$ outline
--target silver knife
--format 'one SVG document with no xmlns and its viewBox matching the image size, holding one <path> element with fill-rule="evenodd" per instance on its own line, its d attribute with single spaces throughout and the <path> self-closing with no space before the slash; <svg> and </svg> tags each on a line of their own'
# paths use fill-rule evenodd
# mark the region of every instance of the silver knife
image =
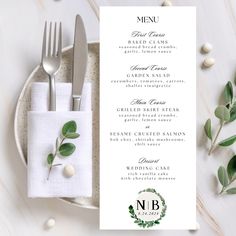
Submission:
<svg viewBox="0 0 236 236">
<path fill-rule="evenodd" d="M 73 59 L 73 65 L 72 86 L 72 110 L 75 111 L 81 110 L 80 109 L 82 90 L 83 86 L 86 72 L 87 64 L 88 52 L 88 48 L 86 34 L 83 21 L 80 15 L 76 15 L 75 32 L 74 38 Z"/>
</svg>

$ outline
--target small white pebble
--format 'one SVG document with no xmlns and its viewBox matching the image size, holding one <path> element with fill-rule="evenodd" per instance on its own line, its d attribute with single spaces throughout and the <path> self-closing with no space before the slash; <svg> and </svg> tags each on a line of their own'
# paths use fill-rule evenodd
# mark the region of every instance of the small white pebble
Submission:
<svg viewBox="0 0 236 236">
<path fill-rule="evenodd" d="M 162 6 L 172 6 L 172 2 L 168 0 L 165 0 L 162 4 Z"/>
<path fill-rule="evenodd" d="M 46 228 L 49 229 L 53 228 L 54 227 L 56 222 L 54 218 L 49 218 L 46 223 Z"/>
<path fill-rule="evenodd" d="M 69 178 L 73 176 L 74 174 L 75 176 L 75 169 L 73 165 L 68 164 L 68 165 L 65 166 L 63 172 L 65 176 Z"/>
<path fill-rule="evenodd" d="M 200 230 L 200 225 L 197 221 L 196 224 L 196 230 Z"/>
<path fill-rule="evenodd" d="M 204 45 L 203 43 L 202 50 L 204 53 L 208 53 L 212 50 L 213 46 L 209 43 L 205 43 Z"/>
<path fill-rule="evenodd" d="M 206 58 L 203 63 L 204 67 L 208 68 L 213 66 L 215 63 L 215 59 L 210 57 L 208 58 Z"/>
</svg>

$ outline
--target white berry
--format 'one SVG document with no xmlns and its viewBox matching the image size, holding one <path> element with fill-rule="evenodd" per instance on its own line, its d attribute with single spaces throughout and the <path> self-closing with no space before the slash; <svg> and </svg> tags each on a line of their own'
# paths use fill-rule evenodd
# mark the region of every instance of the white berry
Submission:
<svg viewBox="0 0 236 236">
<path fill-rule="evenodd" d="M 168 0 L 165 0 L 162 4 L 162 6 L 172 6 L 172 2 Z"/>
<path fill-rule="evenodd" d="M 65 176 L 69 178 L 73 176 L 74 174 L 75 176 L 75 169 L 73 165 L 68 164 L 68 165 L 65 166 L 63 172 Z"/>
<path fill-rule="evenodd" d="M 202 50 L 204 53 L 208 53 L 212 50 L 213 46 L 209 43 L 205 43 L 204 45 L 203 43 Z"/>
<path fill-rule="evenodd" d="M 49 218 L 46 223 L 46 227 L 49 229 L 54 227 L 56 222 L 55 223 L 55 219 L 53 218 Z"/>
<path fill-rule="evenodd" d="M 213 66 L 215 63 L 215 59 L 210 57 L 208 58 L 206 58 L 203 63 L 204 67 L 208 68 Z"/>
</svg>

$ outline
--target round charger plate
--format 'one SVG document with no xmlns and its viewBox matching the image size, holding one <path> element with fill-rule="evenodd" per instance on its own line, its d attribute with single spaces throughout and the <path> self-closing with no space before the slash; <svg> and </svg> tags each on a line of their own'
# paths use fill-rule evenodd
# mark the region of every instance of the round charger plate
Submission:
<svg viewBox="0 0 236 236">
<path fill-rule="evenodd" d="M 86 76 L 85 81 L 92 82 L 92 99 L 93 121 L 93 192 L 92 197 L 66 198 L 58 198 L 68 203 L 81 207 L 93 209 L 97 209 L 99 206 L 99 149 L 99 109 L 98 99 L 99 95 L 99 43 L 88 43 L 88 62 Z M 16 143 L 19 154 L 22 161 L 27 167 L 27 112 L 30 111 L 31 97 L 31 86 L 32 82 L 48 82 L 48 78 L 40 66 L 37 66 L 30 75 L 25 83 L 18 100 L 17 103 L 14 122 L 14 130 Z M 62 55 L 62 60 L 61 67 L 56 77 L 56 82 L 71 82 L 72 76 L 72 67 L 73 45 L 68 47 L 64 48 Z"/>
</svg>

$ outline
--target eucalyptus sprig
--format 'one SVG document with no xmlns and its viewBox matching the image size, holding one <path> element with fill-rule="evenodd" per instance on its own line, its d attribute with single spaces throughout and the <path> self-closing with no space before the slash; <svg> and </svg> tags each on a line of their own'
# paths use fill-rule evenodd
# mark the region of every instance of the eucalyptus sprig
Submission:
<svg viewBox="0 0 236 236">
<path fill-rule="evenodd" d="M 233 122 L 236 118 L 236 99 L 234 95 L 232 83 L 228 81 L 224 88 L 223 94 L 225 103 L 224 105 L 220 105 L 216 108 L 214 113 L 215 117 L 219 119 L 219 127 L 214 136 L 214 139 L 212 134 L 211 119 L 207 120 L 204 126 L 204 130 L 206 135 L 211 142 L 211 145 L 209 149 L 208 155 L 211 155 L 216 146 L 228 146 L 232 144 L 236 141 L 236 135 L 234 135 L 221 141 L 218 144 L 218 138 L 221 131 L 224 125 L 228 123 Z"/>
<path fill-rule="evenodd" d="M 230 186 L 236 179 L 236 155 L 234 155 L 229 162 L 226 169 L 222 166 L 219 167 L 218 172 L 218 177 L 220 184 L 221 182 L 222 188 L 219 194 L 224 194 L 222 193 L 229 194 L 236 194 L 236 187 L 230 187 Z"/>
<path fill-rule="evenodd" d="M 61 131 L 60 135 L 56 140 L 56 145 L 54 153 L 49 153 L 47 157 L 47 163 L 49 167 L 48 175 L 47 180 L 49 180 L 50 175 L 52 168 L 58 166 L 62 164 L 53 164 L 54 161 L 56 157 L 59 157 L 64 158 L 70 156 L 75 151 L 76 147 L 73 143 L 68 143 L 70 142 L 65 143 L 63 142 L 67 139 L 75 139 L 79 137 L 80 136 L 77 132 L 76 134 L 77 128 L 76 122 L 72 120 L 64 124 L 64 125 Z"/>
</svg>

